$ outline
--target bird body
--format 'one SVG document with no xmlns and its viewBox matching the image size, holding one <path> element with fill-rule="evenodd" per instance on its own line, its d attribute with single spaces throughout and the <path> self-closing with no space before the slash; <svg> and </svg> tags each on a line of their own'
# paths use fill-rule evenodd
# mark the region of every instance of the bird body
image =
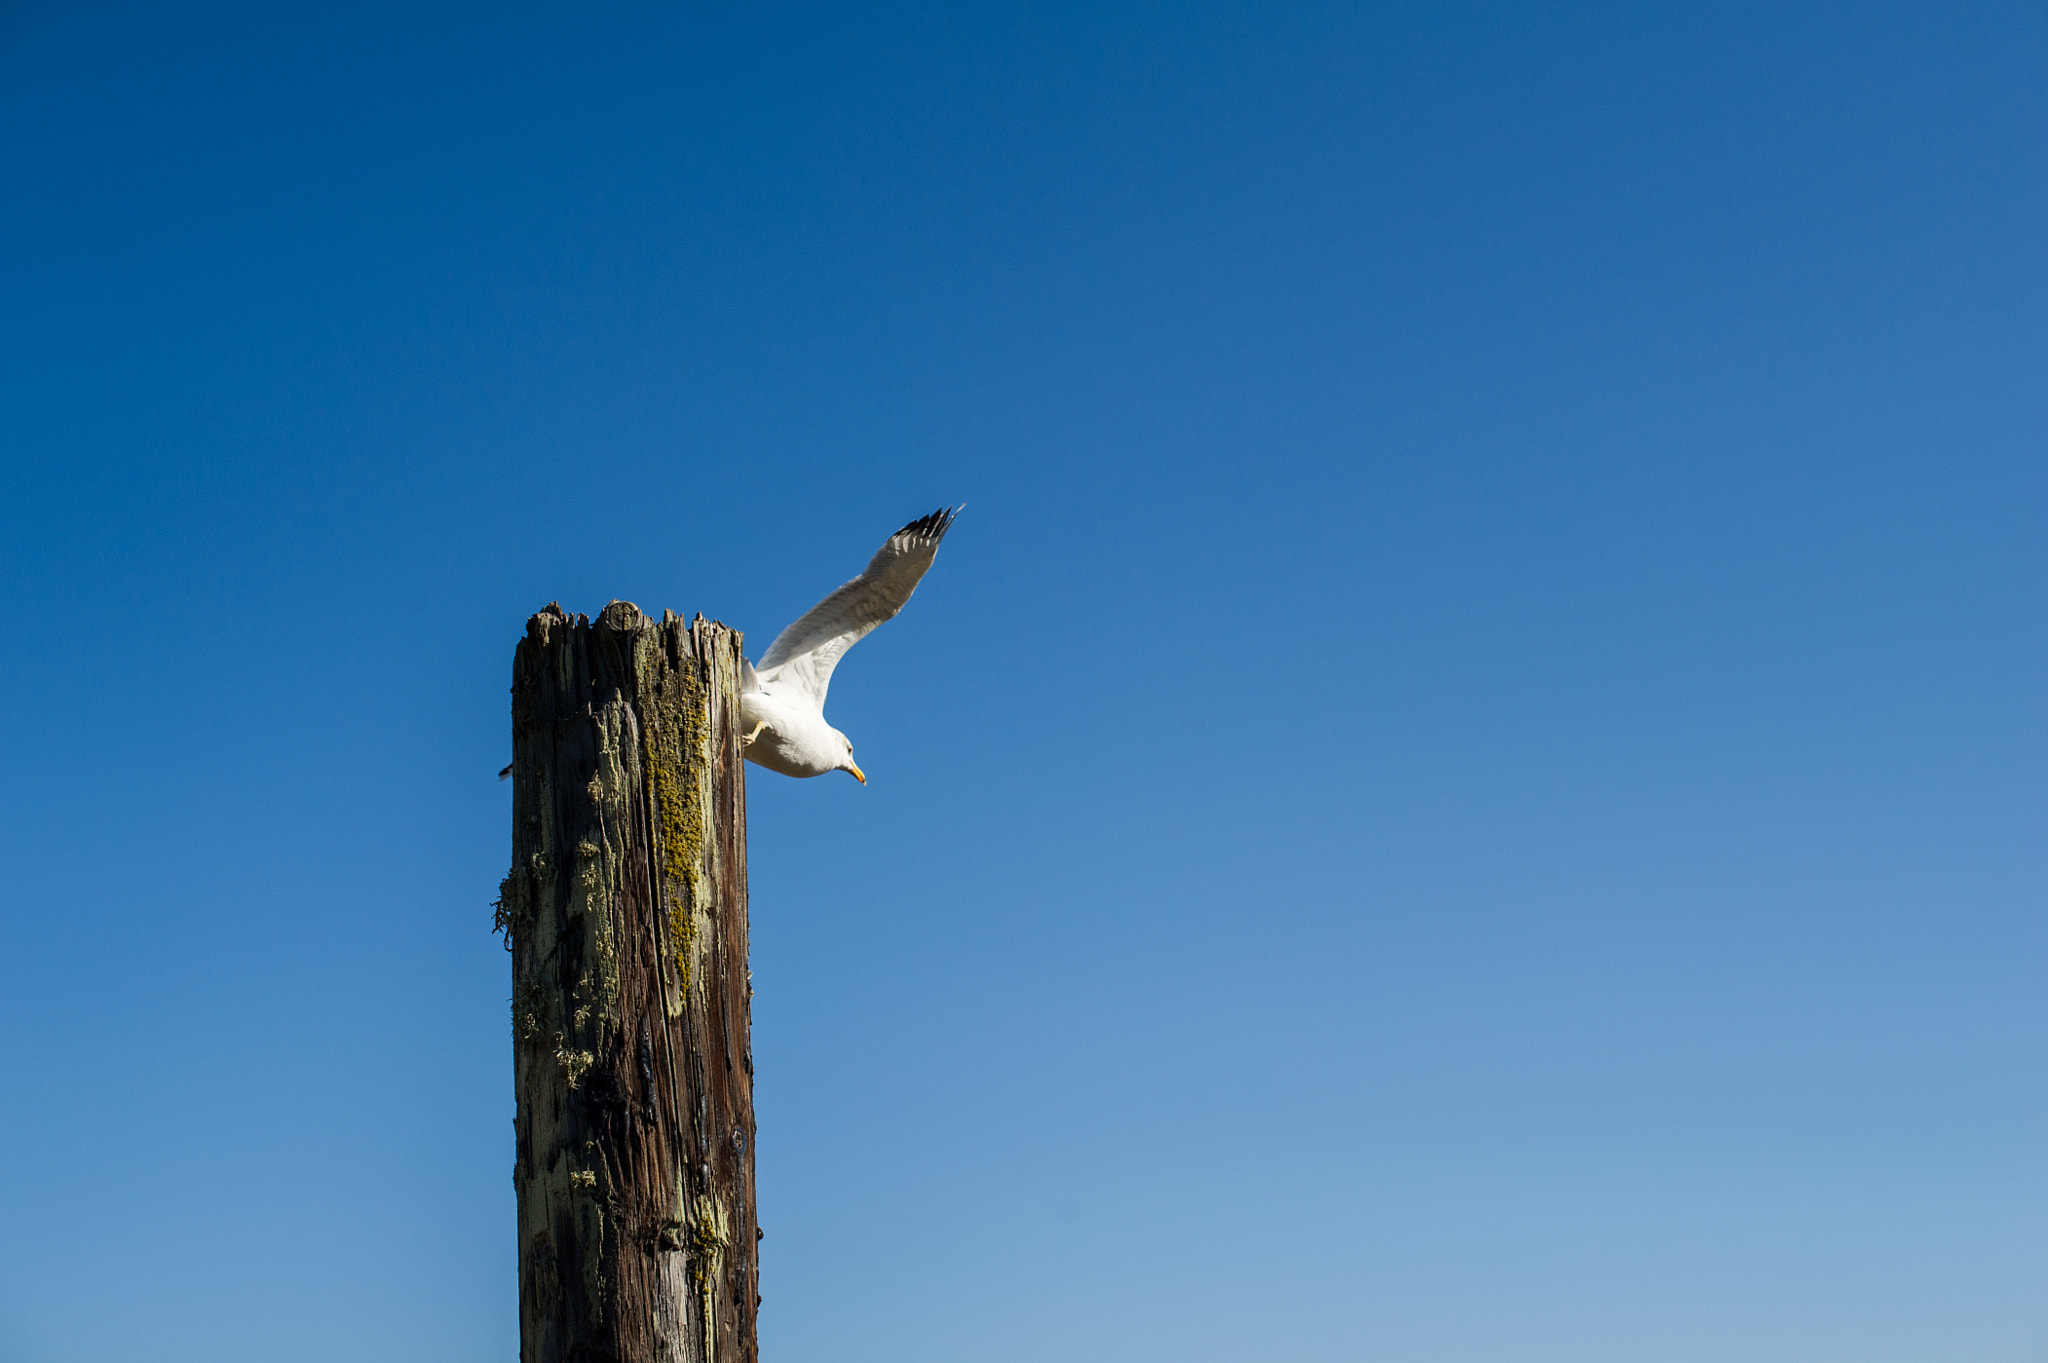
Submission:
<svg viewBox="0 0 2048 1363">
<path fill-rule="evenodd" d="M 865 775 L 852 765 L 850 739 L 825 721 L 822 714 L 759 690 L 742 694 L 740 713 L 743 733 L 753 734 L 744 747 L 745 758 L 778 773 L 795 777 L 811 777 L 846 768 L 864 783 Z"/>
<path fill-rule="evenodd" d="M 933 562 L 940 542 L 961 508 L 937 511 L 904 527 L 889 538 L 860 575 L 841 586 L 780 633 L 755 665 L 744 666 L 740 710 L 746 759 L 788 776 L 809 777 L 845 769 L 864 785 L 867 777 L 853 761 L 851 740 L 824 720 L 823 709 L 833 669 L 848 648 L 899 612 Z"/>
</svg>

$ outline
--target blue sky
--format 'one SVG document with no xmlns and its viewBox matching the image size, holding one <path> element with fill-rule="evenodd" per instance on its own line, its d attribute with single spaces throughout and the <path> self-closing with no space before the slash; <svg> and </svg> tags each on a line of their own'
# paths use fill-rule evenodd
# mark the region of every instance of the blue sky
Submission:
<svg viewBox="0 0 2048 1363">
<path fill-rule="evenodd" d="M 703 611 L 764 642 L 915 514 L 970 504 L 913 605 L 841 667 L 831 702 L 872 781 L 750 779 L 765 1355 L 846 1360 L 1427 1360 L 1431 1363 L 2034 1360 L 2048 1347 L 2048 961 L 2042 539 L 2048 423 L 2048 18 L 2027 5 L 918 8 L 126 7 L 81 3 L 0 13 L 2 565 L 18 619 L 2 642 L 6 955 L 0 1360 L 506 1359 L 515 1352 L 507 962 L 488 925 L 507 850 L 508 663 L 526 615 L 548 602 Z"/>
</svg>

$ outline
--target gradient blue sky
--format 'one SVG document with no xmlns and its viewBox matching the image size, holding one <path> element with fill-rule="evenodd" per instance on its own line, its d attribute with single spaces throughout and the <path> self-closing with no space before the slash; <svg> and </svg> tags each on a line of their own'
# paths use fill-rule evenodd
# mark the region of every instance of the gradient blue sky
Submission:
<svg viewBox="0 0 2048 1363">
<path fill-rule="evenodd" d="M 30 1363 L 506 1360 L 515 1345 L 507 961 L 488 925 L 507 850 L 508 663 L 527 614 L 549 601 L 705 612 L 764 642 L 911 516 L 970 503 L 912 608 L 850 656 L 831 700 L 872 781 L 750 779 L 764 1310 L 769 1362 L 1398 1360 L 1434 1363 L 1944 1363 L 2048 1356 L 2048 917 L 2043 524 L 2048 508 L 2048 19 L 2038 5 L 869 7 L 732 13 L 645 6 L 114 6 L 86 2 L 0 11 L 0 361 L 5 742 L 0 1359 Z"/>
</svg>

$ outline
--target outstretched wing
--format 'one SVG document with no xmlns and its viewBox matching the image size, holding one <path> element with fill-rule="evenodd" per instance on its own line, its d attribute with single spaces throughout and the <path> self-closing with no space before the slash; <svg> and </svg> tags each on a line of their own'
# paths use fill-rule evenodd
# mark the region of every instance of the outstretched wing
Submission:
<svg viewBox="0 0 2048 1363">
<path fill-rule="evenodd" d="M 940 543 L 961 508 L 937 511 L 903 527 L 886 541 L 859 576 L 841 586 L 780 633 L 770 645 L 755 669 L 762 689 L 781 698 L 802 701 L 821 714 L 833 669 L 848 648 L 901 610 L 932 563 Z"/>
</svg>

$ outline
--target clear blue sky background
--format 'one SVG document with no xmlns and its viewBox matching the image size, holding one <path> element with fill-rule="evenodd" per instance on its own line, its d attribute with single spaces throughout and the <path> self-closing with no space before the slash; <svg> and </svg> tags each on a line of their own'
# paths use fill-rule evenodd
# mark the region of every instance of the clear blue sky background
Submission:
<svg viewBox="0 0 2048 1363">
<path fill-rule="evenodd" d="M 2038 1361 L 2048 1350 L 2048 918 L 2043 526 L 2048 507 L 2048 18 L 2037 5 L 854 8 L 727 13 L 638 6 L 123 6 L 11 4 L 0 18 L 4 282 L 4 708 L 0 1358 L 23 1363 L 506 1360 L 516 1342 L 506 958 L 488 928 L 507 849 L 508 662 L 526 615 L 549 601 L 705 612 L 764 642 L 909 518 L 952 500 L 970 505 L 910 610 L 850 656 L 831 698 L 873 781 L 751 777 L 765 1357 L 774 1360 L 1429 1360 L 1433 1363 Z"/>
</svg>

